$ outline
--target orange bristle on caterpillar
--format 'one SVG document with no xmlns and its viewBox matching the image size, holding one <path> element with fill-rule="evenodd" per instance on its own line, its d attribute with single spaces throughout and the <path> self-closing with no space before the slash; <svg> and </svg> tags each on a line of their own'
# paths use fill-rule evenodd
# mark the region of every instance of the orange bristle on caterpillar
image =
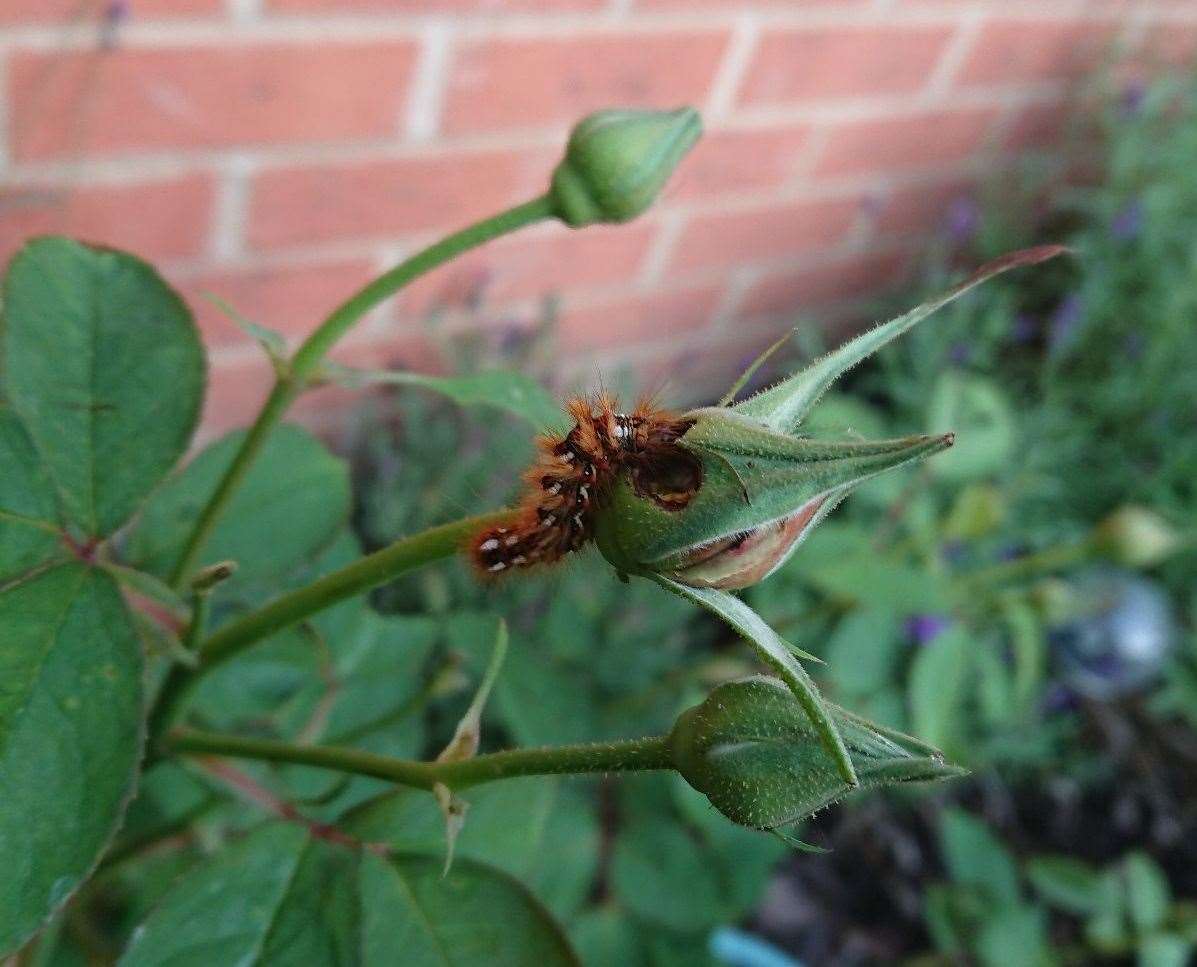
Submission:
<svg viewBox="0 0 1197 967">
<path fill-rule="evenodd" d="M 571 398 L 565 407 L 575 426 L 563 436 L 543 436 L 537 440 L 540 455 L 524 475 L 525 495 L 504 524 L 490 527 L 473 537 L 468 550 L 480 573 L 491 578 L 513 569 L 555 563 L 593 539 L 595 511 L 602 505 L 620 472 L 628 469 L 637 492 L 650 497 L 668 509 L 681 509 L 701 484 L 701 465 L 676 442 L 693 423 L 656 407 L 648 400 L 641 401 L 630 415 L 619 413 L 614 398 L 603 392 L 591 401 L 581 397 Z M 672 477 L 671 486 L 661 487 L 662 479 Z"/>
</svg>

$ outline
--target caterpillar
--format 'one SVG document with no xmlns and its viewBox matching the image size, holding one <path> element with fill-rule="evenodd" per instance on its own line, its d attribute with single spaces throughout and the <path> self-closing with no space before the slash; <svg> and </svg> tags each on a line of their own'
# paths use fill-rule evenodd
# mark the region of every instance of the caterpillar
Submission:
<svg viewBox="0 0 1197 967">
<path fill-rule="evenodd" d="M 617 400 L 605 392 L 592 398 L 572 397 L 565 407 L 575 426 L 562 436 L 544 435 L 537 440 L 539 456 L 524 475 L 525 493 L 510 517 L 501 524 L 490 526 L 471 538 L 469 551 L 477 570 L 486 577 L 495 577 L 510 570 L 555 563 L 593 539 L 595 512 L 603 506 L 618 475 L 626 472 L 636 493 L 671 511 L 683 509 L 702 484 L 701 462 L 678 442 L 694 422 L 656 407 L 650 399 L 641 400 L 630 414 L 618 412 Z"/>
</svg>

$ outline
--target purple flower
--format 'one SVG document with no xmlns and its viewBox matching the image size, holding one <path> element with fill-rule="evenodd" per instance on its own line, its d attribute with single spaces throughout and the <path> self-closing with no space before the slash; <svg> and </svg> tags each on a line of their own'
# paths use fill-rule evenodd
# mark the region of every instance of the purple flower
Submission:
<svg viewBox="0 0 1197 967">
<path fill-rule="evenodd" d="M 946 220 L 946 226 L 948 234 L 953 241 L 959 244 L 969 241 L 975 234 L 980 225 L 981 215 L 979 207 L 970 196 L 962 196 L 953 200 L 949 207 Z"/>
<path fill-rule="evenodd" d="M 1142 107 L 1146 94 L 1146 85 L 1142 79 L 1133 79 L 1127 83 L 1122 92 L 1121 103 L 1121 110 L 1124 117 L 1131 117 L 1137 114 Z"/>
<path fill-rule="evenodd" d="M 1080 295 L 1072 292 L 1060 302 L 1049 321 L 1049 332 L 1048 341 L 1050 355 L 1063 354 L 1070 346 L 1084 316 L 1084 304 Z"/>
<path fill-rule="evenodd" d="M 1025 546 L 1019 543 L 1011 543 L 1003 546 L 999 549 L 996 556 L 998 561 L 1003 562 L 1007 562 L 1015 560 L 1023 556 L 1026 552 Z"/>
<path fill-rule="evenodd" d="M 965 554 L 966 548 L 965 544 L 961 541 L 957 540 L 952 540 L 944 543 L 940 549 L 940 556 L 945 563 L 950 565 L 957 564 L 962 560 Z"/>
<path fill-rule="evenodd" d="M 1046 715 L 1060 714 L 1074 710 L 1078 705 L 1078 698 L 1074 691 L 1061 683 L 1053 682 L 1045 692 L 1042 699 L 1042 710 Z"/>
<path fill-rule="evenodd" d="M 1039 331 L 1039 321 L 1033 316 L 1027 313 L 1018 313 L 1014 318 L 1011 325 L 1010 336 L 1015 343 L 1024 344 L 1031 342 Z"/>
<path fill-rule="evenodd" d="M 909 639 L 920 646 L 928 644 L 951 625 L 951 619 L 945 615 L 931 614 L 919 614 L 910 616 L 905 623 L 905 633 Z"/>
<path fill-rule="evenodd" d="M 867 218 L 872 219 L 880 215 L 884 210 L 886 206 L 886 200 L 879 192 L 869 192 L 862 199 L 860 203 L 861 211 Z"/>
<path fill-rule="evenodd" d="M 1110 229 L 1112 237 L 1118 241 L 1132 241 L 1138 237 L 1141 231 L 1143 218 L 1142 207 L 1140 201 L 1136 199 L 1130 202 L 1120 211 L 1116 214 L 1111 223 Z"/>
<path fill-rule="evenodd" d="M 103 12 L 100 23 L 100 32 L 99 41 L 101 49 L 110 50 L 117 46 L 119 28 L 128 20 L 131 12 L 128 0 L 110 0 Z"/>
<path fill-rule="evenodd" d="M 505 354 L 512 354 L 523 348 L 528 342 L 531 336 L 530 328 L 518 321 L 510 320 L 505 320 L 499 331 L 499 351 Z"/>
<path fill-rule="evenodd" d="M 1136 330 L 1127 334 L 1124 341 L 1124 351 L 1129 360 L 1137 360 L 1141 358 L 1146 344 L 1146 339 L 1141 331 Z"/>
</svg>

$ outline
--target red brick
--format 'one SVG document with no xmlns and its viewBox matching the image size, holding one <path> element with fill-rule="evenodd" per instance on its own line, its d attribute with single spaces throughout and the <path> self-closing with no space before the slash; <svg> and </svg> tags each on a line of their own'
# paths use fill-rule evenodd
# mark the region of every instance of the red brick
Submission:
<svg viewBox="0 0 1197 967">
<path fill-rule="evenodd" d="M 334 308 L 371 279 L 375 268 L 369 261 L 360 260 L 302 267 L 270 268 L 212 273 L 183 282 L 180 287 L 195 313 L 206 342 L 211 346 L 250 345 L 252 340 L 236 323 L 204 296 L 207 292 L 222 299 L 246 319 L 279 331 L 291 338 L 306 336 Z"/>
<path fill-rule="evenodd" d="M 443 366 L 422 331 L 399 325 L 389 338 L 361 341 L 352 339 L 337 345 L 330 354 L 335 361 L 344 365 L 365 369 L 402 370 L 436 373 L 443 372 Z M 288 414 L 291 419 L 316 427 L 343 427 L 351 410 L 360 404 L 367 395 L 382 391 L 380 386 L 351 388 L 335 384 L 328 384 L 307 391 L 298 398 Z M 400 388 L 398 392 L 419 392 Z"/>
<path fill-rule="evenodd" d="M 695 217 L 685 226 L 670 263 L 670 271 L 728 266 L 788 258 L 835 244 L 845 238 L 855 219 L 860 206 L 858 199 L 836 199 L 825 201 L 811 201 L 740 212 L 714 213 Z"/>
<path fill-rule="evenodd" d="M 1052 80 L 1073 77 L 1095 67 L 1114 32 L 1111 24 L 1086 21 L 999 21 L 988 23 L 981 30 L 958 76 L 960 85 L 989 85 Z"/>
<path fill-rule="evenodd" d="M 15 155 L 22 160 L 81 155 L 116 155 L 145 150 L 332 141 L 389 137 L 397 130 L 416 48 L 409 42 L 329 43 L 318 45 L 233 45 L 64 53 L 19 53 L 14 59 L 10 76 Z"/>
<path fill-rule="evenodd" d="M 1175 67 L 1190 67 L 1197 53 L 1197 25 L 1180 23 L 1171 23 L 1153 27 L 1144 39 L 1141 50 L 1137 59 L 1150 66 L 1158 67 L 1161 63 Z"/>
<path fill-rule="evenodd" d="M 102 20 L 112 0 L 26 0 L 4 0 L 0 7 L 0 23 L 71 23 Z M 161 17 L 186 16 L 224 12 L 223 0 L 133 0 L 128 20 L 133 22 Z"/>
<path fill-rule="evenodd" d="M 233 360 L 212 360 L 209 365 L 208 382 L 200 429 L 200 438 L 208 440 L 233 428 L 246 426 L 252 422 L 270 390 L 274 377 L 271 365 L 263 353 L 257 353 Z"/>
<path fill-rule="evenodd" d="M 946 26 L 888 26 L 884 27 L 816 27 L 781 30 L 764 35 L 752 60 L 740 98 L 744 103 L 753 105 L 814 100 L 826 98 L 905 94 L 920 90 L 926 83 L 954 29 Z"/>
<path fill-rule="evenodd" d="M 704 101 L 727 44 L 726 31 L 618 34 L 608 33 L 576 37 L 500 38 L 463 44 L 454 58 L 446 93 L 444 127 L 452 133 L 569 123 L 589 111 L 614 105 L 667 107 Z"/>
<path fill-rule="evenodd" d="M 476 304 L 496 305 L 606 284 L 618 285 L 634 278 L 658 229 L 650 222 L 641 221 L 627 225 L 607 227 L 594 226 L 575 232 L 559 226 L 531 235 L 518 235 L 485 246 L 418 280 L 401 295 L 401 311 L 409 317 L 419 317 L 437 309 L 467 309 Z"/>
<path fill-rule="evenodd" d="M 810 307 L 841 300 L 870 295 L 892 287 L 899 281 L 908 260 L 904 255 L 890 253 L 879 255 L 862 254 L 815 267 L 766 274 L 750 287 L 736 313 L 737 317 L 750 318 L 765 316 L 794 316 Z"/>
<path fill-rule="evenodd" d="M 927 184 L 897 189 L 878 201 L 874 209 L 872 222 L 875 233 L 881 237 L 905 237 L 920 236 L 945 229 L 953 205 L 971 203 L 976 193 L 976 185 L 968 179 L 953 179 L 945 183 Z"/>
<path fill-rule="evenodd" d="M 686 10 L 698 8 L 706 10 L 750 10 L 763 7 L 769 9 L 783 7 L 787 10 L 802 9 L 818 9 L 835 8 L 838 12 L 864 10 L 870 7 L 872 0 L 634 0 L 635 8 L 647 10 L 670 9 L 679 9 Z"/>
<path fill-rule="evenodd" d="M 1065 102 L 1057 102 L 1031 104 L 1021 109 L 1006 130 L 1003 140 L 1004 146 L 1015 150 L 1038 149 L 1062 145 L 1070 128 L 1070 106 Z"/>
<path fill-rule="evenodd" d="M 664 191 L 664 199 L 714 196 L 780 187 L 794 177 L 810 140 L 810 126 L 801 125 L 776 128 L 725 130 L 706 133 Z"/>
<path fill-rule="evenodd" d="M 888 172 L 964 161 L 975 154 L 982 145 L 998 113 L 995 109 L 971 109 L 928 113 L 902 117 L 890 117 L 850 122 L 834 126 L 829 130 L 827 141 L 815 167 L 815 175 L 839 175 Z"/>
<path fill-rule="evenodd" d="M 212 179 L 203 174 L 132 185 L 93 186 L 85 188 L 31 185 L 0 190 L 0 263 L 6 259 L 28 237 L 40 234 L 64 234 L 130 251 L 151 261 L 193 256 L 200 253 L 207 239 L 213 194 Z"/>
<path fill-rule="evenodd" d="M 723 285 L 708 285 L 702 287 L 644 295 L 630 295 L 598 305 L 575 308 L 565 305 L 559 321 L 560 344 L 563 351 L 628 348 L 631 352 L 640 344 L 698 332 L 708 327 L 722 294 Z"/>
<path fill-rule="evenodd" d="M 266 0 L 267 10 L 283 12 L 301 12 L 320 11 L 339 12 L 347 10 L 393 13 L 401 9 L 403 13 L 448 13 L 455 14 L 478 13 L 484 14 L 572 12 L 601 9 L 607 0 Z"/>
<path fill-rule="evenodd" d="M 543 192 L 548 186 L 555 153 L 501 151 L 283 168 L 267 171 L 255 178 L 251 195 L 249 238 L 253 247 L 264 248 L 350 238 L 386 238 L 435 229 L 454 229 L 471 220 L 482 217 Z"/>
</svg>

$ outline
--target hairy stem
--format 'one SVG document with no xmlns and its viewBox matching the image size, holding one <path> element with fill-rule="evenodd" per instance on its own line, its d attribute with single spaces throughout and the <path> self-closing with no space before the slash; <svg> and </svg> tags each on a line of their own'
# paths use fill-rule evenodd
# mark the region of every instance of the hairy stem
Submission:
<svg viewBox="0 0 1197 967">
<path fill-rule="evenodd" d="M 427 564 L 453 555 L 470 535 L 506 517 L 508 512 L 501 511 L 447 523 L 397 541 L 301 588 L 277 597 L 258 609 L 224 626 L 200 644 L 198 667 L 191 671 L 177 666 L 172 669 L 159 694 L 150 722 L 151 742 L 173 724 L 182 710 L 187 695 L 202 675 L 256 643 L 309 617 L 347 598 L 354 596 Z"/>
<path fill-rule="evenodd" d="M 326 354 L 339 339 L 368 312 L 414 279 L 474 247 L 554 215 L 553 201 L 546 195 L 466 227 L 421 251 L 371 282 L 341 305 L 307 338 L 276 382 L 270 395 L 216 489 L 201 512 L 172 573 L 171 584 L 177 589 L 183 586 L 224 510 L 270 434 L 295 398 L 306 388 Z"/>
<path fill-rule="evenodd" d="M 624 771 L 664 770 L 674 768 L 666 737 L 652 737 L 614 742 L 502 751 L 456 762 L 424 762 L 387 757 L 352 748 L 333 746 L 298 746 L 284 742 L 184 729 L 169 732 L 164 741 L 167 751 L 203 753 L 276 762 L 298 763 L 384 779 L 407 786 L 429 790 L 439 783 L 455 791 L 491 781 L 519 776 Z"/>
</svg>

